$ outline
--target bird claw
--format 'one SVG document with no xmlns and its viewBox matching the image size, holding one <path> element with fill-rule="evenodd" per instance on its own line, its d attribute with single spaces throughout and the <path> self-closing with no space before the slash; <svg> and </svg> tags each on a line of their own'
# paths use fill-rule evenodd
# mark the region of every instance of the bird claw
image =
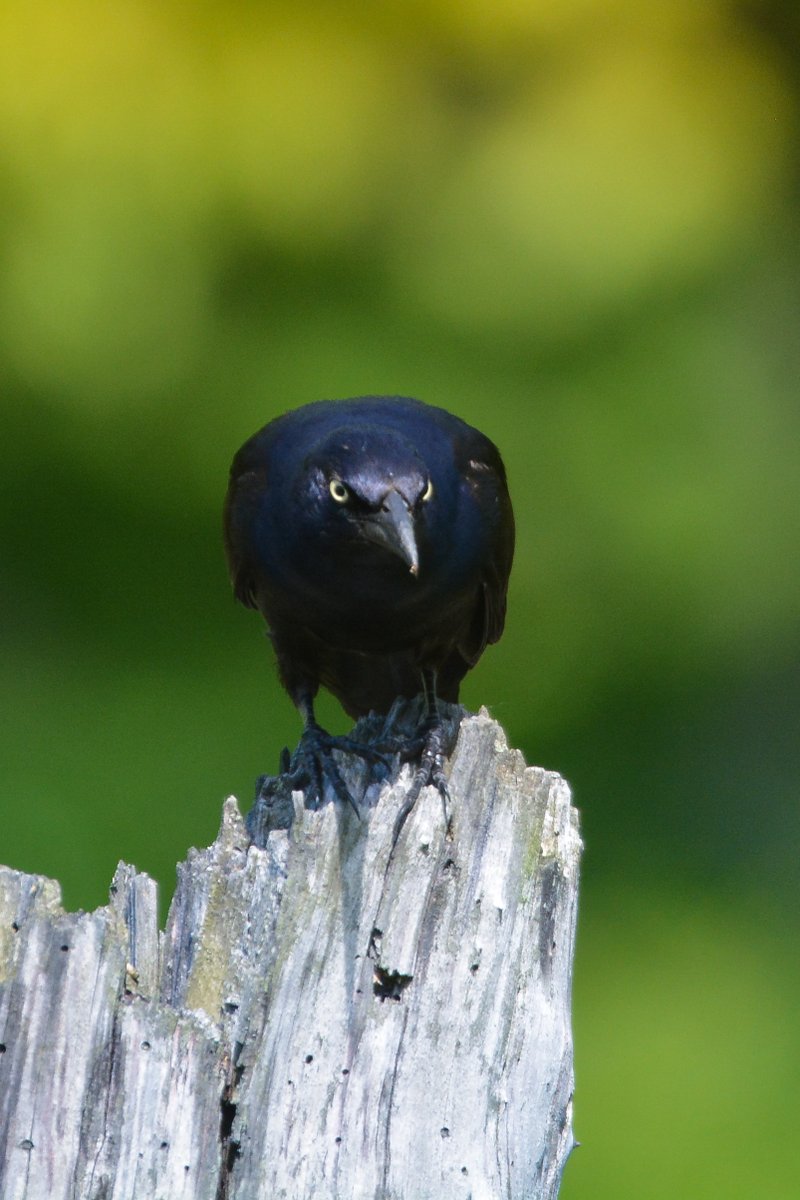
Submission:
<svg viewBox="0 0 800 1200">
<path fill-rule="evenodd" d="M 448 806 L 450 797 L 447 778 L 444 769 L 448 750 L 449 732 L 442 720 L 438 718 L 434 721 L 430 722 L 422 734 L 423 745 L 416 777 L 420 782 L 420 788 L 430 784 L 438 790 L 443 801 L 448 827 L 449 823 Z"/>
<path fill-rule="evenodd" d="M 439 715 L 426 719 L 416 736 L 402 740 L 399 746 L 399 752 L 404 759 L 419 758 L 408 795 L 396 817 L 393 833 L 392 848 L 396 845 L 404 825 L 424 787 L 431 785 L 438 791 L 442 801 L 447 835 L 451 833 L 450 796 L 448 783 L 444 768 L 452 733 L 447 723 Z"/>
<path fill-rule="evenodd" d="M 306 793 L 306 804 L 313 809 L 319 808 L 323 801 L 325 784 L 329 784 L 338 800 L 351 806 L 360 820 L 360 811 L 350 790 L 343 780 L 338 766 L 333 758 L 333 750 L 353 755 L 381 768 L 379 779 L 388 776 L 392 763 L 383 751 L 375 746 L 340 735 L 331 735 L 317 725 L 308 725 L 305 730 L 284 774 L 293 786 L 302 787 Z"/>
<path fill-rule="evenodd" d="M 359 757 L 382 767 L 386 775 L 391 771 L 392 765 L 391 759 L 384 750 L 380 743 L 376 744 L 367 743 L 352 739 L 345 735 L 340 736 L 326 735 L 330 741 L 332 749 L 336 749 Z"/>
</svg>

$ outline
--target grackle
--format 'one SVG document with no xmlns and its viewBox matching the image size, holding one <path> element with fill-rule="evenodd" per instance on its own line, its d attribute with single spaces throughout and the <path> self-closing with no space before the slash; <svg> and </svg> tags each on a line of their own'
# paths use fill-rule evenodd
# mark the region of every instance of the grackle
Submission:
<svg viewBox="0 0 800 1200">
<path fill-rule="evenodd" d="M 437 700 L 457 703 L 460 680 L 503 630 L 514 541 L 514 524 L 503 464 L 496 446 L 480 432 L 443 409 L 397 395 L 314 402 L 274 419 L 245 443 L 233 459 L 224 513 L 225 549 L 236 599 L 261 612 L 267 623 L 283 685 L 302 716 L 304 729 L 297 751 L 282 761 L 292 780 L 309 784 L 319 800 L 326 779 L 341 798 L 351 800 L 331 756 L 332 748 L 380 759 L 380 749 L 328 734 L 315 721 L 313 702 L 321 684 L 330 691 L 352 718 L 389 712 L 397 698 L 424 695 L 424 716 L 417 736 L 406 743 L 407 757 L 420 756 L 415 796 L 426 782 L 434 782 L 446 798 L 443 764 L 445 737 Z"/>
</svg>

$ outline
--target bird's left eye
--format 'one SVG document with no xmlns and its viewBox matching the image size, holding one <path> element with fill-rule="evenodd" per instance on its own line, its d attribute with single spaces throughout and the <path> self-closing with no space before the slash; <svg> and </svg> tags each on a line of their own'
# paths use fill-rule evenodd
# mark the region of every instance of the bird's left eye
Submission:
<svg viewBox="0 0 800 1200">
<path fill-rule="evenodd" d="M 426 487 L 421 497 L 421 502 L 427 502 L 432 498 L 434 490 L 432 480 L 429 479 Z"/>
<path fill-rule="evenodd" d="M 337 503 L 342 504 L 346 503 L 349 497 L 349 492 L 346 486 L 338 479 L 330 479 L 329 487 L 330 495 Z"/>
</svg>

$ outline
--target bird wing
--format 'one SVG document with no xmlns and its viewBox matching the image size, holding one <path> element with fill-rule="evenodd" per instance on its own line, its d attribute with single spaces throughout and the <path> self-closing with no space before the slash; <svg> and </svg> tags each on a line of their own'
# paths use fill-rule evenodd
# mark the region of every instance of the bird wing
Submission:
<svg viewBox="0 0 800 1200">
<path fill-rule="evenodd" d="M 259 495 L 266 486 L 266 470 L 246 468 L 239 471 L 234 459 L 223 515 L 225 552 L 231 581 L 236 599 L 246 607 L 257 609 L 258 605 L 255 568 L 247 548 L 252 546 L 252 536 L 251 525 Z"/>
<path fill-rule="evenodd" d="M 507 487 L 505 472 L 500 455 L 492 443 L 481 435 L 480 453 L 471 453 L 462 466 L 463 478 L 487 528 L 488 553 L 470 621 L 458 641 L 458 651 L 470 666 L 474 666 L 487 644 L 498 642 L 505 624 L 507 588 L 513 558 L 515 534 L 513 513 Z"/>
</svg>

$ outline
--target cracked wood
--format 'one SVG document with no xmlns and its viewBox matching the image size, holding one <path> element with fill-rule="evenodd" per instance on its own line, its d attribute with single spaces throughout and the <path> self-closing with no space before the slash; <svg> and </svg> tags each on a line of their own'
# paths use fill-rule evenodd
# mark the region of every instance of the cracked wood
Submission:
<svg viewBox="0 0 800 1200">
<path fill-rule="evenodd" d="M 6 1200 L 190 1200 L 251 1200 L 253 1196 L 379 1198 L 552 1198 L 573 1142 L 570 992 L 580 840 L 567 786 L 559 776 L 526 766 L 519 752 L 508 749 L 500 727 L 484 714 L 464 719 L 449 766 L 453 829 L 448 836 L 437 791 L 424 790 L 392 850 L 393 823 L 412 779 L 408 767 L 375 797 L 364 820 L 337 804 L 308 813 L 297 794 L 293 828 L 273 831 L 264 850 L 248 846 L 238 806 L 227 800 L 218 839 L 205 851 L 191 851 L 182 866 L 166 929 L 158 933 L 155 883 L 121 863 L 107 905 L 92 913 L 66 914 L 55 882 L 0 868 L 0 1194 Z"/>
</svg>

